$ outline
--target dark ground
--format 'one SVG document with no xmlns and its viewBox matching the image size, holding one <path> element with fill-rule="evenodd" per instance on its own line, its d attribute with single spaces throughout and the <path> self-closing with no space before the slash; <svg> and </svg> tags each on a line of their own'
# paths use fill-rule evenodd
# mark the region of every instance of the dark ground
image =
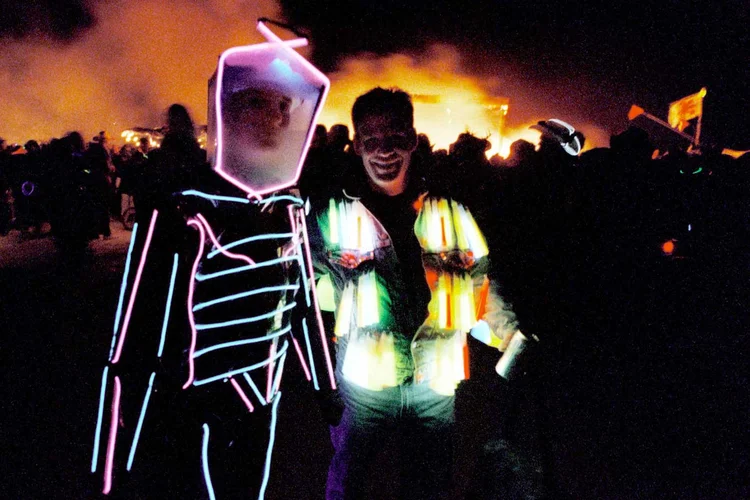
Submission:
<svg viewBox="0 0 750 500">
<path fill-rule="evenodd" d="M 456 461 L 457 497 L 488 498 L 540 498 L 543 490 L 549 498 L 750 498 L 747 439 L 748 395 L 747 343 L 742 335 L 748 298 L 740 296 L 730 274 L 684 273 L 677 269 L 670 271 L 671 286 L 651 288 L 650 307 L 664 309 L 667 320 L 653 331 L 637 331 L 632 339 L 604 345 L 591 341 L 557 342 L 541 350 L 536 359 L 536 369 L 514 386 L 521 396 L 512 398 L 508 386 L 482 372 L 459 389 L 457 404 L 459 435 Z M 101 369 L 105 361 L 127 241 L 119 230 L 112 244 L 100 245 L 78 269 L 64 269 L 50 244 L 37 245 L 28 256 L 12 232 L 0 246 L 0 313 L 2 385 L 2 498 L 86 499 L 101 486 L 89 472 Z M 291 499 L 321 498 L 331 451 L 326 429 L 309 392 L 288 362 L 268 498 Z M 390 453 L 375 466 L 381 470 L 372 498 L 389 498 L 393 489 L 388 472 Z M 696 325 L 695 308 L 709 308 Z M 478 354 L 488 364 L 495 362 L 490 353 Z M 714 280 L 724 280 L 726 286 L 707 285 Z M 715 297 L 715 290 L 724 290 L 722 297 Z"/>
</svg>

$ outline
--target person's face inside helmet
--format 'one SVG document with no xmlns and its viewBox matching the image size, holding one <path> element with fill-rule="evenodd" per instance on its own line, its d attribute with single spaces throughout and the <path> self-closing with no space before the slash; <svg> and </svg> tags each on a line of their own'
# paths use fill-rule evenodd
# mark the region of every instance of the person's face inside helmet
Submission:
<svg viewBox="0 0 750 500">
<path fill-rule="evenodd" d="M 227 138 L 231 145 L 250 150 L 272 150 L 278 147 L 283 133 L 289 125 L 292 99 L 278 90 L 250 88 L 233 93 L 228 99 L 225 108 L 225 119 Z"/>
</svg>

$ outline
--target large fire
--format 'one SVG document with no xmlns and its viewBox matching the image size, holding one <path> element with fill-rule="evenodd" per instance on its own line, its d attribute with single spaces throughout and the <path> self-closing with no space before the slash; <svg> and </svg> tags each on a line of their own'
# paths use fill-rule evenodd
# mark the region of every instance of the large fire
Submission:
<svg viewBox="0 0 750 500">
<path fill-rule="evenodd" d="M 498 153 L 505 158 L 509 151 L 510 144 L 517 139 L 524 139 L 536 144 L 540 133 L 527 129 L 533 122 L 514 127 L 508 126 L 508 116 L 513 110 L 512 103 L 505 97 L 492 95 L 483 87 L 478 78 L 463 74 L 460 68 L 460 59 L 455 49 L 443 45 L 433 47 L 423 62 L 409 56 L 400 54 L 384 57 L 360 57 L 347 59 L 340 70 L 330 75 L 332 82 L 331 91 L 320 119 L 327 127 L 337 123 L 347 124 L 352 129 L 350 111 L 355 98 L 376 86 L 401 88 L 412 95 L 415 108 L 415 126 L 418 132 L 427 134 L 435 149 L 447 149 L 451 143 L 455 142 L 459 134 L 467 131 L 490 141 L 491 147 L 487 153 L 488 157 Z"/>
</svg>

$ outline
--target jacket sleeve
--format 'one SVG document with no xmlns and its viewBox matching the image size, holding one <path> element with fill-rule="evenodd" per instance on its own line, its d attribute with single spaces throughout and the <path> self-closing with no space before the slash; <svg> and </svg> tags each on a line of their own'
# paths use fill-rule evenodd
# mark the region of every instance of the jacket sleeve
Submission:
<svg viewBox="0 0 750 500">
<path fill-rule="evenodd" d="M 508 304 L 500 295 L 498 285 L 485 276 L 480 278 L 474 278 L 475 282 L 475 289 L 479 286 L 484 297 L 484 306 L 477 319 L 484 322 L 488 325 L 491 338 L 489 345 L 496 347 L 501 351 L 505 350 L 514 334 L 518 331 L 519 327 L 515 314 Z M 481 284 L 477 283 L 479 279 Z"/>
</svg>

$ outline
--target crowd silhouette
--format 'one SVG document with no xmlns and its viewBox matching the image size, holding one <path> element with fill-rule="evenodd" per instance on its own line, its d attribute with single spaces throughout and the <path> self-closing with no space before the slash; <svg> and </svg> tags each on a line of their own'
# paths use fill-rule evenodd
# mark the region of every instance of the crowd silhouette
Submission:
<svg viewBox="0 0 750 500">
<path fill-rule="evenodd" d="M 525 493 L 527 498 L 542 498 L 540 483 L 561 481 L 548 478 L 529 483 L 542 463 L 549 469 L 571 467 L 554 461 L 552 449 L 562 442 L 562 431 L 594 436 L 591 453 L 609 453 L 600 460 L 618 462 L 622 476 L 634 482 L 624 490 L 647 497 L 665 483 L 677 491 L 708 495 L 741 491 L 748 463 L 737 443 L 748 436 L 742 416 L 749 410 L 746 372 L 749 276 L 750 196 L 750 153 L 735 159 L 710 146 L 693 151 L 657 151 L 646 131 L 633 127 L 611 137 L 610 146 L 572 155 L 543 130 L 539 147 L 523 140 L 512 143 L 509 157 L 487 159 L 488 140 L 463 132 L 448 150 L 434 151 L 428 137 L 421 133 L 412 168 L 436 191 L 445 190 L 481 209 L 476 215 L 490 242 L 496 277 L 525 330 L 541 338 L 535 360 L 521 386 L 533 389 L 536 400 L 512 392 L 511 397 L 524 411 L 498 410 L 499 430 L 490 432 L 475 487 L 490 495 Z M 44 236 L 46 223 L 62 249 L 73 253 L 95 237 L 107 238 L 133 199 L 138 218 L 147 217 L 176 191 L 204 185 L 209 166 L 196 140 L 193 123 L 184 107 L 176 104 L 169 108 L 167 132 L 160 147 L 152 150 L 147 142 L 114 150 L 103 131 L 86 145 L 77 131 L 40 145 L 32 139 L 23 146 L 0 144 L 0 236 L 16 229 L 23 239 Z M 299 184 L 303 195 L 341 182 L 348 176 L 361 174 L 346 125 L 334 125 L 329 131 L 318 125 Z M 559 424 L 567 422 L 561 401 L 590 408 L 584 429 L 561 431 Z M 518 450 L 534 448 L 533 456 L 519 458 Z M 533 437 L 518 430 L 531 427 L 539 430 Z"/>
</svg>

